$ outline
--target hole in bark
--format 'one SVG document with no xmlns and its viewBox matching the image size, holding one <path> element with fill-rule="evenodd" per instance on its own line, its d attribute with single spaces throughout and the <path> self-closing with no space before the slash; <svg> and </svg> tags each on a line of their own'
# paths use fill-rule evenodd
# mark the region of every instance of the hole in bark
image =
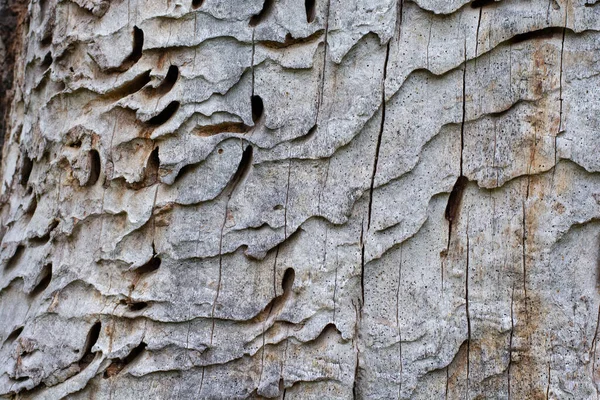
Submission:
<svg viewBox="0 0 600 400">
<path fill-rule="evenodd" d="M 178 109 L 181 104 L 177 101 L 172 101 L 166 108 L 157 115 L 148 120 L 148 124 L 156 126 L 162 125 L 172 117 Z"/>
<path fill-rule="evenodd" d="M 253 153 L 253 147 L 249 144 L 244 151 L 237 169 L 231 181 L 230 185 L 229 194 L 231 195 L 239 183 L 247 174 L 249 170 L 252 163 Z"/>
<path fill-rule="evenodd" d="M 316 12 L 315 5 L 316 1 L 314 0 L 305 0 L 305 5 L 307 22 L 309 23 L 313 22 L 313 21 L 315 17 L 315 10 Z"/>
<path fill-rule="evenodd" d="M 5 342 L 5 343 L 9 343 L 13 342 L 20 336 L 23 331 L 24 327 L 22 326 L 13 330 L 6 339 Z"/>
<path fill-rule="evenodd" d="M 91 186 L 95 184 L 98 180 L 100 175 L 101 166 L 101 162 L 99 154 L 96 149 L 91 149 L 88 154 L 90 167 L 90 171 L 88 179 L 84 186 Z"/>
<path fill-rule="evenodd" d="M 41 46 L 44 47 L 49 46 L 52 42 L 53 37 L 52 32 L 53 31 L 49 31 L 44 37 L 43 36 L 40 42 Z"/>
<path fill-rule="evenodd" d="M 475 0 L 471 3 L 471 7 L 474 8 L 480 8 L 488 6 L 493 4 L 497 2 L 496 0 Z"/>
<path fill-rule="evenodd" d="M 464 193 L 464 189 L 466 188 L 468 181 L 466 177 L 461 175 L 457 180 L 450 194 L 445 212 L 445 219 L 451 222 L 455 220 L 458 214 L 460 206 L 461 201 Z"/>
<path fill-rule="evenodd" d="M 223 149 L 221 148 L 218 149 L 218 154 L 222 154 L 223 153 Z"/>
<path fill-rule="evenodd" d="M 559 27 L 550 27 L 534 31 L 518 34 L 512 37 L 508 42 L 510 44 L 515 44 L 523 42 L 528 40 L 541 39 L 547 39 L 551 38 L 556 35 L 562 35 L 565 28 Z"/>
<path fill-rule="evenodd" d="M 274 206 L 273 209 L 274 210 L 281 210 L 283 209 L 283 205 L 279 204 L 278 204 Z"/>
<path fill-rule="evenodd" d="M 195 134 L 202 137 L 208 137 L 222 133 L 245 133 L 252 128 L 242 123 L 230 122 L 224 122 L 218 124 L 212 125 L 198 126 L 194 131 Z"/>
<path fill-rule="evenodd" d="M 264 106 L 263 101 L 261 97 L 257 95 L 252 95 L 251 98 L 252 118 L 254 123 L 256 124 L 257 122 L 263 115 L 264 110 Z"/>
<path fill-rule="evenodd" d="M 151 79 L 150 76 L 150 70 L 147 70 L 130 81 L 125 83 L 119 87 L 107 93 L 108 98 L 119 99 L 128 96 L 142 89 L 145 85 L 149 83 Z"/>
<path fill-rule="evenodd" d="M 30 205 L 29 206 L 25 211 L 26 214 L 30 216 L 33 216 L 36 210 L 37 206 L 37 200 L 35 196 L 34 196 L 31 201 Z"/>
<path fill-rule="evenodd" d="M 155 271 L 158 270 L 161 264 L 161 259 L 155 255 L 147 262 L 147 263 L 141 266 L 134 270 L 135 273 L 141 275 L 150 273 Z"/>
<path fill-rule="evenodd" d="M 124 63 L 127 68 L 136 63 L 141 58 L 144 40 L 144 34 L 143 30 L 134 25 L 133 32 L 133 47 L 132 52 L 127 58 Z"/>
<path fill-rule="evenodd" d="M 84 353 L 78 364 L 80 369 L 80 371 L 85 369 L 94 359 L 95 355 L 92 351 L 93 346 L 95 345 L 99 337 L 101 330 L 101 322 L 97 321 L 90 329 L 87 336 L 86 340 L 85 349 Z"/>
<path fill-rule="evenodd" d="M 186 165 L 180 169 L 176 176 L 174 180 L 174 182 L 176 182 L 184 177 L 191 172 L 194 168 L 194 167 L 198 165 L 199 164 L 188 164 Z"/>
<path fill-rule="evenodd" d="M 161 83 L 156 90 L 158 94 L 164 94 L 170 91 L 176 82 L 179 76 L 179 69 L 176 65 L 171 65 L 168 70 L 166 75 L 164 79 Z"/>
<path fill-rule="evenodd" d="M 42 245 L 48 242 L 50 239 L 52 231 L 58 226 L 59 222 L 58 220 L 54 219 L 51 223 L 45 234 L 43 236 L 39 236 L 31 238 L 30 242 L 36 245 Z"/>
<path fill-rule="evenodd" d="M 287 268 L 285 272 L 282 281 L 282 288 L 285 294 L 290 292 L 294 282 L 295 278 L 295 270 L 292 268 Z"/>
<path fill-rule="evenodd" d="M 20 182 L 23 187 L 27 186 L 32 170 L 33 165 L 33 161 L 24 153 L 23 155 L 23 159 L 22 163 L 21 172 Z"/>
<path fill-rule="evenodd" d="M 25 249 L 23 245 L 18 245 L 16 250 L 12 257 L 8 260 L 7 265 L 6 263 L 5 271 L 8 271 L 14 268 L 22 257 Z"/>
<path fill-rule="evenodd" d="M 108 367 L 104 373 L 104 379 L 109 378 L 118 374 L 129 364 L 136 360 L 147 346 L 145 342 L 141 342 L 138 346 L 131 350 L 131 351 L 126 357 L 121 360 L 116 360 L 111 363 Z"/>
<path fill-rule="evenodd" d="M 48 68 L 49 68 L 52 63 L 53 59 L 51 55 L 51 52 L 47 52 L 47 53 L 42 61 L 41 66 L 42 70 L 44 71 Z"/>
<path fill-rule="evenodd" d="M 202 6 L 204 1 L 205 0 L 193 0 L 192 3 L 192 8 L 195 9 L 196 9 Z"/>
<path fill-rule="evenodd" d="M 52 264 L 46 264 L 42 269 L 38 283 L 34 288 L 30 294 L 33 296 L 36 296 L 42 293 L 49 285 L 51 281 L 52 277 Z"/>
<path fill-rule="evenodd" d="M 270 13 L 271 10 L 274 3 L 274 0 L 265 0 L 263 4 L 263 7 L 261 11 L 257 14 L 251 17 L 249 24 L 252 27 L 254 27 L 261 23 Z"/>
<path fill-rule="evenodd" d="M 145 180 L 147 185 L 150 185 L 156 183 L 158 176 L 158 172 L 160 165 L 159 153 L 159 149 L 157 146 L 151 153 L 148 159 L 145 169 Z"/>
<path fill-rule="evenodd" d="M 133 312 L 140 311 L 148 307 L 148 303 L 146 302 L 135 302 L 128 304 L 128 309 Z"/>
</svg>

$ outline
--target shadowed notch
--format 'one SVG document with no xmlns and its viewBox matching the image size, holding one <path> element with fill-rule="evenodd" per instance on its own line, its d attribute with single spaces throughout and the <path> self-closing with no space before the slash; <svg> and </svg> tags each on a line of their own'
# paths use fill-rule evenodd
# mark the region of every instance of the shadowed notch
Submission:
<svg viewBox="0 0 600 400">
<path fill-rule="evenodd" d="M 261 11 L 257 14 L 251 17 L 249 24 L 250 27 L 254 27 L 260 24 L 270 13 L 274 4 L 274 0 L 265 0 L 262 7 Z"/>
<path fill-rule="evenodd" d="M 161 83 L 156 89 L 156 93 L 160 95 L 164 94 L 168 92 L 172 89 L 179 77 L 179 67 L 172 64 L 169 68 L 165 77 Z"/>
<path fill-rule="evenodd" d="M 104 377 L 105 379 L 119 374 L 126 366 L 130 364 L 138 358 L 144 350 L 146 348 L 147 344 L 142 341 L 139 345 L 132 349 L 128 355 L 124 358 L 120 360 L 116 360 L 111 363 L 107 368 L 104 373 Z"/>
<path fill-rule="evenodd" d="M 101 323 L 102 322 L 98 321 L 93 324 L 88 333 L 86 340 L 85 348 L 84 353 L 80 360 L 78 364 L 80 369 L 80 371 L 85 369 L 93 360 L 95 356 L 95 353 L 92 353 L 92 348 L 96 343 L 99 337 L 101 330 Z"/>
<path fill-rule="evenodd" d="M 309 23 L 313 22 L 316 14 L 316 0 L 305 0 L 305 6 L 307 23 Z"/>
<path fill-rule="evenodd" d="M 148 125 L 159 126 L 166 122 L 175 114 L 181 104 L 177 101 L 172 101 L 165 109 L 155 116 L 148 120 Z"/>
<path fill-rule="evenodd" d="M 99 154 L 97 150 L 91 149 L 88 154 L 90 169 L 89 176 L 87 181 L 83 186 L 93 186 L 98 180 L 100 175 L 101 167 L 101 162 Z"/>
<path fill-rule="evenodd" d="M 497 0 L 474 0 L 471 4 L 471 8 L 481 8 L 489 6 L 498 2 Z"/>
<path fill-rule="evenodd" d="M 52 264 L 50 263 L 45 265 L 42 269 L 40 273 L 40 277 L 37 284 L 31 292 L 30 294 L 33 296 L 36 296 L 42 293 L 49 285 L 51 281 L 52 277 Z"/>
<path fill-rule="evenodd" d="M 252 95 L 251 99 L 252 119 L 255 124 L 262 118 L 264 111 L 264 105 L 263 101 L 261 97 L 257 95 Z"/>
<path fill-rule="evenodd" d="M 464 176 L 460 175 L 458 178 L 450 194 L 445 212 L 445 218 L 450 222 L 454 221 L 458 215 L 459 210 L 463 195 L 468 182 L 468 179 Z"/>
</svg>

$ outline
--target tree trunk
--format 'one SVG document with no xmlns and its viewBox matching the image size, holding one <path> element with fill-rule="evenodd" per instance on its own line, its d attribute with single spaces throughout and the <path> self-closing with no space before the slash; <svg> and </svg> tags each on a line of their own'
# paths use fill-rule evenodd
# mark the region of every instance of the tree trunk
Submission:
<svg viewBox="0 0 600 400">
<path fill-rule="evenodd" d="M 18 10 L 2 31 L 5 55 L 3 83 L 7 135 L 2 157 L 0 283 L 0 397 L 26 399 L 366 398 L 370 399 L 597 398 L 600 381 L 600 353 L 597 349 L 600 264 L 600 7 L 591 0 L 203 0 L 36 0 Z"/>
</svg>

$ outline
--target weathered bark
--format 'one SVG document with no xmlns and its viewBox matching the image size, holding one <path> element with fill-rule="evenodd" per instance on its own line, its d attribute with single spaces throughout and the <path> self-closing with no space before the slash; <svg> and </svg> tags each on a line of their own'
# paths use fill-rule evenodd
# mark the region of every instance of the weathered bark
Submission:
<svg viewBox="0 0 600 400">
<path fill-rule="evenodd" d="M 344 0 L 194 0 L 178 1 L 39 0 L 30 4 L 16 54 L 15 83 L 2 162 L 2 243 L 0 259 L 0 396 L 30 399 L 255 398 L 596 398 L 600 381 L 600 354 L 597 350 L 600 265 L 600 88 L 600 7 L 587 0 Z"/>
</svg>

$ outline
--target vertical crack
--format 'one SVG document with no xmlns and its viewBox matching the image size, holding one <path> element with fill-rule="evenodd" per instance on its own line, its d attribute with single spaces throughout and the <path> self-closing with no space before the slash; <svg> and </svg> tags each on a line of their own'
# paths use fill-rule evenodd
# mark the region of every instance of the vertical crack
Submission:
<svg viewBox="0 0 600 400">
<path fill-rule="evenodd" d="M 399 361 L 400 367 L 399 376 L 398 399 L 401 399 L 403 366 L 402 361 L 402 334 L 400 326 L 399 318 L 400 302 L 400 291 L 402 275 L 403 255 L 403 245 L 401 242 L 400 247 L 400 260 L 398 270 L 398 283 L 396 291 L 396 325 L 398 337 L 399 345 Z"/>
<path fill-rule="evenodd" d="M 386 104 L 385 85 L 387 74 L 387 70 L 389 58 L 390 48 L 390 42 L 388 41 L 386 49 L 386 54 L 384 64 L 382 84 L 382 113 L 379 133 L 376 145 L 375 156 L 371 178 L 370 184 L 369 201 L 368 211 L 367 230 L 370 229 L 372 209 L 373 193 L 375 179 L 377 171 L 379 156 L 380 148 L 385 124 L 386 110 Z"/>
<path fill-rule="evenodd" d="M 316 123 L 318 124 L 319 120 L 320 110 L 323 102 L 325 81 L 327 63 L 328 45 L 329 16 L 331 0 L 328 0 L 326 10 L 325 16 L 324 39 L 324 48 L 322 68 L 321 75 L 321 79 L 316 114 Z"/>
<path fill-rule="evenodd" d="M 336 312 L 336 299 L 337 289 L 338 269 L 338 263 L 337 254 L 336 256 L 335 275 L 334 282 L 333 301 L 333 321 L 335 324 Z"/>
<path fill-rule="evenodd" d="M 467 378 L 466 387 L 466 393 L 468 399 L 469 388 L 470 366 L 470 355 L 471 333 L 471 325 L 469 303 L 469 265 L 470 251 L 469 228 L 467 222 L 466 239 L 466 266 L 465 289 L 466 312 L 467 324 L 467 332 L 468 336 L 467 347 L 466 380 Z"/>
<path fill-rule="evenodd" d="M 558 131 L 554 138 L 554 161 L 555 169 L 556 171 L 557 155 L 557 141 L 558 135 L 562 132 L 563 106 L 563 65 L 564 47 L 566 34 L 566 30 L 568 19 L 568 7 L 565 7 L 565 19 L 564 26 L 562 30 L 562 37 L 560 59 L 559 84 L 559 124 Z"/>
<path fill-rule="evenodd" d="M 549 361 L 548 366 L 548 377 L 546 391 L 546 400 L 549 400 L 549 395 L 551 380 L 551 366 Z"/>
<path fill-rule="evenodd" d="M 253 27 L 252 34 L 252 41 L 251 62 L 251 96 L 254 96 L 255 82 L 255 68 L 254 64 L 255 54 L 255 30 Z"/>
<path fill-rule="evenodd" d="M 480 9 L 479 7 L 479 14 L 477 27 L 476 32 L 475 54 L 475 59 L 474 57 L 475 63 L 476 66 L 478 54 L 479 36 L 480 26 L 483 8 L 482 6 Z"/>
<path fill-rule="evenodd" d="M 529 195 L 529 177 L 528 182 L 526 198 L 522 203 L 522 273 L 523 287 L 525 306 L 525 310 L 526 316 L 528 315 L 527 304 L 527 291 L 526 280 L 527 276 L 526 263 L 526 244 L 527 238 L 526 215 L 526 202 Z"/>
<path fill-rule="evenodd" d="M 465 36 L 464 45 L 464 60 L 463 69 L 462 92 L 462 113 L 460 135 L 460 146 L 461 144 L 460 153 L 460 176 L 463 176 L 463 163 L 464 141 L 464 130 L 466 115 L 466 79 L 467 59 L 466 38 Z"/>
<path fill-rule="evenodd" d="M 514 283 L 511 294 L 511 304 L 510 309 L 511 323 L 511 327 L 509 339 L 509 357 L 507 371 L 507 383 L 508 399 L 510 400 L 511 396 L 511 378 L 512 356 L 513 343 L 514 329 Z"/>
<path fill-rule="evenodd" d="M 284 240 L 287 240 L 288 236 L 287 231 L 287 212 L 288 208 L 289 192 L 290 185 L 291 165 L 292 161 L 291 156 L 292 155 L 288 154 L 288 160 L 289 158 L 288 165 L 287 183 L 286 194 L 284 212 Z M 280 248 L 278 248 L 277 253 L 279 249 Z"/>
<path fill-rule="evenodd" d="M 360 281 L 361 287 L 361 308 L 364 303 L 365 299 L 364 284 L 365 259 L 365 254 L 364 231 L 364 219 L 363 219 L 361 227 L 360 239 L 361 259 L 361 277 Z"/>
<path fill-rule="evenodd" d="M 600 306 L 599 304 L 596 326 L 591 344 L 590 351 L 590 357 L 592 357 L 592 371 L 596 370 L 595 364 L 596 366 L 596 358 L 595 356 L 597 344 L 597 340 L 598 330 L 600 326 Z"/>
</svg>

